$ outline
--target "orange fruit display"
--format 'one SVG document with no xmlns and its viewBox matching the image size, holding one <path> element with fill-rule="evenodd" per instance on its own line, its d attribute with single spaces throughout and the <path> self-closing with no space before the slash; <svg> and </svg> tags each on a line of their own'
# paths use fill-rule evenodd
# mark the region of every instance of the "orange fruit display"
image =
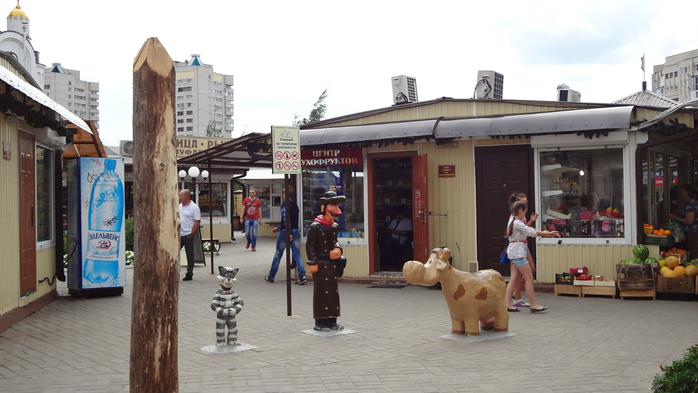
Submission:
<svg viewBox="0 0 698 393">
<path fill-rule="evenodd" d="M 667 265 L 666 266 L 673 270 L 674 269 L 678 266 L 679 266 L 680 262 L 678 258 L 674 256 L 670 256 L 666 258 Z"/>
<path fill-rule="evenodd" d="M 675 274 L 676 272 L 677 277 L 685 277 L 686 275 L 686 271 L 684 267 L 679 265 L 680 266 L 676 266 L 673 270 Z"/>
</svg>

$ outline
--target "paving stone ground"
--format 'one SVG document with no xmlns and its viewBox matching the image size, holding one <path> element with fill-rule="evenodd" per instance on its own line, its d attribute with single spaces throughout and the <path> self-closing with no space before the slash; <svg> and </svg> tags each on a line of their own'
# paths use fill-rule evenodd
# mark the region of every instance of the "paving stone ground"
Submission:
<svg viewBox="0 0 698 393">
<path fill-rule="evenodd" d="M 608 297 L 573 297 L 539 293 L 538 302 L 551 307 L 545 314 L 532 314 L 526 309 L 510 315 L 510 337 L 479 342 L 459 342 L 440 337 L 451 333 L 448 309 L 440 291 L 423 287 L 371 288 L 365 283 L 340 283 L 342 315 L 339 322 L 356 333 L 330 337 L 319 337 L 300 333 L 312 327 L 312 281 L 303 286 L 292 285 L 292 316 L 287 316 L 285 274 L 279 273 L 274 284 L 264 282 L 274 251 L 274 238 L 261 238 L 256 252 L 244 249 L 244 238 L 222 246 L 221 255 L 215 257 L 215 264 L 241 268 L 235 288 L 246 304 L 238 317 L 239 341 L 258 348 L 230 354 L 209 354 L 200 349 L 215 343 L 215 315 L 209 305 L 218 286 L 208 266 L 197 265 L 193 281 L 180 283 L 179 316 L 179 386 L 181 392 L 581 392 L 647 392 L 660 365 L 682 358 L 688 348 L 698 342 L 698 302 L 690 300 L 612 299 Z M 129 390 L 129 367 L 132 273 L 129 269 L 129 285 L 122 296 L 101 298 L 78 298 L 68 295 L 65 283 L 59 283 L 59 299 L 0 334 L 0 392 L 123 392 Z"/>
</svg>

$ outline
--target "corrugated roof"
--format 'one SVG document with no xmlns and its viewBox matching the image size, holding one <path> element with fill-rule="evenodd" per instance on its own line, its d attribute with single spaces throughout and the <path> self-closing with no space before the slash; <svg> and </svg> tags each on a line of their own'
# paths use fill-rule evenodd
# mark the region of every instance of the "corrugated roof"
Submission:
<svg viewBox="0 0 698 393">
<path fill-rule="evenodd" d="M 640 106 L 644 106 L 664 108 L 670 108 L 678 105 L 678 102 L 671 100 L 647 90 L 642 90 L 613 102 L 613 104 L 624 104 Z"/>
</svg>

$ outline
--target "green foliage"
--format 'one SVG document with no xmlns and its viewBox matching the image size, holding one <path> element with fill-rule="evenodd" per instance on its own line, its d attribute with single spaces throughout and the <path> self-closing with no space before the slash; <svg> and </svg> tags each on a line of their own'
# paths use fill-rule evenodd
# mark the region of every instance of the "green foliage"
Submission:
<svg viewBox="0 0 698 393">
<path fill-rule="evenodd" d="M 126 251 L 133 251 L 134 249 L 134 219 L 135 218 L 131 217 L 125 220 L 125 235 L 126 241 L 125 243 Z"/>
<path fill-rule="evenodd" d="M 319 121 L 323 119 L 326 113 L 327 105 L 323 102 L 327 97 L 327 89 L 325 89 L 314 104 L 312 109 L 308 118 L 299 119 L 297 113 L 294 116 L 293 126 L 299 126 Z"/>
<path fill-rule="evenodd" d="M 655 376 L 652 386 L 652 392 L 657 393 L 661 392 L 680 393 L 689 393 L 698 391 L 698 344 L 691 347 L 683 359 L 673 362 L 671 366 L 666 367 L 662 366 L 662 371 Z"/>
<path fill-rule="evenodd" d="M 209 137 L 219 138 L 223 136 L 223 134 L 222 129 L 216 128 L 216 122 L 212 120 L 208 123 L 206 131 L 206 136 Z"/>
</svg>

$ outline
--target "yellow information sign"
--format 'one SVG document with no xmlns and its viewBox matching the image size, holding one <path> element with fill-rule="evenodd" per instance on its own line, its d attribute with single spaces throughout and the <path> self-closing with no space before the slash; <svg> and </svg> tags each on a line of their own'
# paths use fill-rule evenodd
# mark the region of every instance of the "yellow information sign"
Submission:
<svg viewBox="0 0 698 393">
<path fill-rule="evenodd" d="M 301 174 L 300 131 L 299 127 L 287 126 L 271 126 L 272 136 L 272 153 L 273 157 L 272 164 L 273 174 Z"/>
</svg>

